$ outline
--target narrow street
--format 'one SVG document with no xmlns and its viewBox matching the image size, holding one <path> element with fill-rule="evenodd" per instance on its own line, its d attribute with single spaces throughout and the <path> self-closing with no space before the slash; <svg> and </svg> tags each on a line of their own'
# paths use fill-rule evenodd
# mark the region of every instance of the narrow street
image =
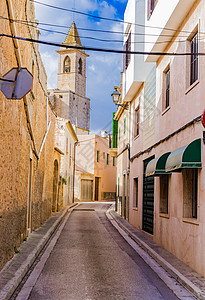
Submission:
<svg viewBox="0 0 205 300">
<path fill-rule="evenodd" d="M 169 300 L 174 299 L 178 299 L 168 288 L 164 283 L 121 236 L 106 218 L 105 212 L 109 208 L 110 204 L 106 203 L 83 203 L 76 207 L 68 218 L 62 231 L 32 290 L 28 299 L 33 300 L 67 300 L 122 299 L 130 300 L 139 299 L 164 299 Z M 19 296 L 15 299 L 26 299 L 25 296 L 21 297 Z M 32 282 L 36 278 L 31 278 Z"/>
</svg>

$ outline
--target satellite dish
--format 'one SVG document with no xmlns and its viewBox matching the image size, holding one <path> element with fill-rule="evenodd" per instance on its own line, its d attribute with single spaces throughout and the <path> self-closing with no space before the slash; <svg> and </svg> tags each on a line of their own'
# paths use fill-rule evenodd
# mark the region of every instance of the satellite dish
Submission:
<svg viewBox="0 0 205 300">
<path fill-rule="evenodd" d="M 1 84 L 0 88 L 2 92 L 8 100 L 9 99 L 18 100 L 22 98 L 28 93 L 31 91 L 32 87 L 33 79 L 33 75 L 26 69 L 28 68 L 13 68 L 1 77 Z"/>
</svg>

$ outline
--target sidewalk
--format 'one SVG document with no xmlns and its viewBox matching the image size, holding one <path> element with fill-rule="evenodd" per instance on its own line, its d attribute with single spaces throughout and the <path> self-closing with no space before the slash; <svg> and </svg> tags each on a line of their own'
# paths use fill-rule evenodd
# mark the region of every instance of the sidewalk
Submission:
<svg viewBox="0 0 205 300">
<path fill-rule="evenodd" d="M 125 232 L 144 250 L 153 258 L 172 276 L 184 286 L 198 299 L 205 299 L 205 278 L 201 276 L 169 252 L 156 243 L 150 238 L 142 232 L 133 226 L 129 223 L 117 213 L 113 210 L 110 210 L 109 213 L 110 215 Z"/>
<path fill-rule="evenodd" d="M 36 230 L 32 232 L 30 236 L 28 237 L 27 241 L 23 242 L 19 249 L 21 253 L 15 254 L 13 258 L 4 266 L 0 273 L 0 300 L 9 300 L 12 295 L 37 257 L 41 251 L 45 246 L 53 234 L 60 224 L 62 220 L 66 214 L 71 212 L 73 207 L 77 205 L 77 203 L 74 203 L 63 209 L 59 212 L 55 213 L 45 222 L 43 226 Z"/>
</svg>

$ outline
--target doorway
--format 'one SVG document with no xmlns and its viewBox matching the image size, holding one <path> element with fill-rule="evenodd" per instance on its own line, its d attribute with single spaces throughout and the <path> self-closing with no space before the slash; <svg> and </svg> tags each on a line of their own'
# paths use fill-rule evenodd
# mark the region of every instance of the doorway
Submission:
<svg viewBox="0 0 205 300">
<path fill-rule="evenodd" d="M 99 177 L 95 177 L 95 201 L 99 201 L 99 188 L 100 178 Z"/>
<path fill-rule="evenodd" d="M 81 201 L 88 201 L 86 202 L 92 201 L 93 195 L 93 180 L 86 179 L 82 179 L 81 182 Z"/>
<path fill-rule="evenodd" d="M 146 168 L 148 163 L 154 158 L 154 156 L 144 161 L 144 166 L 143 171 L 144 169 L 143 176 L 143 216 L 142 229 L 147 232 L 151 234 L 153 234 L 154 214 L 154 177 L 145 177 Z"/>
</svg>

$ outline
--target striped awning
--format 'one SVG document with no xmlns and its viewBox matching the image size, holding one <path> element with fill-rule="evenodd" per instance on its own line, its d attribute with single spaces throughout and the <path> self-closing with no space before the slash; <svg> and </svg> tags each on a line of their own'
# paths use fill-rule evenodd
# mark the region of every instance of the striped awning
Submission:
<svg viewBox="0 0 205 300">
<path fill-rule="evenodd" d="M 166 172 L 170 172 L 179 171 L 184 168 L 202 168 L 201 155 L 201 139 L 196 139 L 198 140 L 195 140 L 189 144 L 174 151 L 168 156 L 166 163 L 165 170 Z"/>
</svg>

